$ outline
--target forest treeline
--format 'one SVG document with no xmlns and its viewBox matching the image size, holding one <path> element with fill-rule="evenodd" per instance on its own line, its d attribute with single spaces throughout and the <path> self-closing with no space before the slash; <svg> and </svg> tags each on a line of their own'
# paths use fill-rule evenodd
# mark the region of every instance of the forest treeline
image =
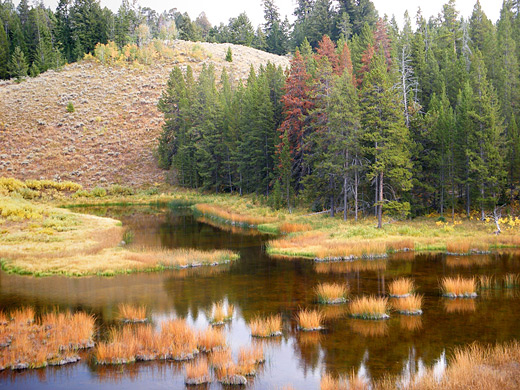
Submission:
<svg viewBox="0 0 520 390">
<path fill-rule="evenodd" d="M 364 21 L 356 33 L 355 25 L 335 41 L 325 33 L 314 49 L 305 32 L 286 75 L 271 65 L 251 72 L 246 84 L 233 85 L 225 72 L 218 78 L 211 66 L 205 68 L 196 81 L 191 71 L 173 70 L 159 106 L 166 118 L 159 149 L 160 164 L 165 168 L 175 167 L 180 185 L 216 191 L 251 193 L 267 196 L 274 207 L 293 207 L 296 202 L 305 203 L 317 210 L 343 211 L 344 218 L 375 211 L 380 223 L 383 212 L 396 216 L 419 215 L 435 211 L 452 216 L 457 212 L 478 212 L 482 218 L 506 205 L 517 205 L 520 186 L 520 137 L 517 125 L 519 106 L 518 74 L 520 23 L 519 2 L 504 1 L 498 23 L 492 24 L 477 1 L 470 19 L 460 18 L 454 0 L 449 0 L 438 17 L 427 20 L 418 12 L 414 31 L 409 15 L 405 15 L 403 28 L 399 29 L 394 22 L 382 19 Z M 300 1 L 299 6 L 309 3 L 315 11 L 320 1 Z M 305 31 L 305 17 L 299 26 Z"/>
</svg>

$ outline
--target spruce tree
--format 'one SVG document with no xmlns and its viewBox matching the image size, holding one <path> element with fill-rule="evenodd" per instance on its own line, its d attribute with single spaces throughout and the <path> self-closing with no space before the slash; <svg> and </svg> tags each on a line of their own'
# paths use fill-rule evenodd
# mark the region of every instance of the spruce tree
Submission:
<svg viewBox="0 0 520 390">
<path fill-rule="evenodd" d="M 16 47 L 14 52 L 9 62 L 8 66 L 9 72 L 12 77 L 16 77 L 17 80 L 21 80 L 23 77 L 27 76 L 28 69 L 28 65 L 24 54 L 20 48 Z"/>
</svg>

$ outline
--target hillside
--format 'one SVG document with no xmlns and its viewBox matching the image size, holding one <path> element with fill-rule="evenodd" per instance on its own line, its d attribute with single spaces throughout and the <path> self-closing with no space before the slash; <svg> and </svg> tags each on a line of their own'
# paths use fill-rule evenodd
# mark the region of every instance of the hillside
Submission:
<svg viewBox="0 0 520 390">
<path fill-rule="evenodd" d="M 246 47 L 227 44 L 196 43 L 181 41 L 174 41 L 175 58 L 154 61 L 153 65 L 133 67 L 127 66 L 108 67 L 94 61 L 83 61 L 69 65 L 59 72 L 49 71 L 37 77 L 18 84 L 11 81 L 0 84 L 0 176 L 11 176 L 21 179 L 51 179 L 72 180 L 89 187 L 114 183 L 137 186 L 163 181 L 165 172 L 158 169 L 153 154 L 162 124 L 162 116 L 155 106 L 166 83 L 169 73 L 174 65 L 185 67 L 189 64 L 197 74 L 204 64 L 214 64 L 218 75 L 225 66 L 235 80 L 246 79 L 251 65 L 256 68 L 269 61 L 283 67 L 289 66 L 289 59 Z M 230 45 L 233 52 L 233 63 L 225 62 L 225 54 Z M 75 111 L 69 114 L 66 107 L 69 102 L 73 103 Z"/>
</svg>

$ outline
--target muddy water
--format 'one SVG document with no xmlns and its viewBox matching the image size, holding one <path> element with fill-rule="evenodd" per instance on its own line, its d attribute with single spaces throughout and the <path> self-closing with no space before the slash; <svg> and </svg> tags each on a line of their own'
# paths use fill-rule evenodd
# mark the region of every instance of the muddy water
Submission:
<svg viewBox="0 0 520 390">
<path fill-rule="evenodd" d="M 153 322 L 157 324 L 166 318 L 185 317 L 194 326 L 201 329 L 207 326 L 206 310 L 216 301 L 225 300 L 235 306 L 235 319 L 224 329 L 235 355 L 240 347 L 253 343 L 246 323 L 255 315 L 281 313 L 284 320 L 284 336 L 263 342 L 267 360 L 259 375 L 250 382 L 247 389 L 276 389 L 291 383 L 296 389 L 318 389 L 321 373 L 325 371 L 344 374 L 354 371 L 359 375 L 376 378 L 386 375 L 400 375 L 404 379 L 434 365 L 441 372 L 454 347 L 477 341 L 495 343 L 520 338 L 520 290 L 516 288 L 484 291 L 476 300 L 451 300 L 440 297 L 437 280 L 446 275 L 504 275 L 508 273 L 520 273 L 520 256 L 513 254 L 449 257 L 434 255 L 401 254 L 387 260 L 315 264 L 309 261 L 271 259 L 264 254 L 263 246 L 268 237 L 239 230 L 224 230 L 196 219 L 188 209 L 173 209 L 153 207 L 113 207 L 78 210 L 120 219 L 134 234 L 133 247 L 191 247 L 204 249 L 227 248 L 241 252 L 241 260 L 231 265 L 147 274 L 125 275 L 111 278 L 93 277 L 76 279 L 60 277 L 37 278 L 0 274 L 0 305 L 4 310 L 30 305 L 39 313 L 57 307 L 61 310 L 84 310 L 96 315 L 100 338 L 104 337 L 108 328 L 116 324 L 117 307 L 119 303 L 144 304 L 151 310 Z M 121 367 L 98 367 L 92 363 L 89 353 L 84 353 L 82 362 L 67 367 L 0 373 L 0 387 L 15 389 L 49 388 L 56 389 L 90 389 L 121 387 L 127 389 L 158 388 L 183 389 L 183 364 L 166 362 L 138 363 Z M 296 331 L 294 316 L 300 307 L 314 307 L 312 289 L 318 282 L 348 282 L 354 294 L 385 294 L 389 281 L 398 276 L 408 276 L 415 279 L 419 294 L 424 294 L 424 314 L 418 318 L 393 314 L 388 321 L 366 321 L 347 318 L 344 306 L 325 307 L 327 329 L 320 333 L 300 333 Z M 223 388 L 216 383 L 206 388 L 217 389 Z"/>
</svg>

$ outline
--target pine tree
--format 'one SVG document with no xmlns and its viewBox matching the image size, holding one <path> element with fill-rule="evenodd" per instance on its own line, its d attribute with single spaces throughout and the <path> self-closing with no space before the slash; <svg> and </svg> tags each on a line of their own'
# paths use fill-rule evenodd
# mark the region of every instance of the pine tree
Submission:
<svg viewBox="0 0 520 390">
<path fill-rule="evenodd" d="M 0 22 L 0 79 L 7 79 L 9 74 L 8 67 L 9 47 L 9 43 L 3 26 Z M 1 23 L 1 17 L 0 20 Z"/>
<path fill-rule="evenodd" d="M 14 52 L 8 65 L 8 70 L 9 68 L 10 75 L 17 78 L 17 80 L 21 80 L 23 77 L 27 76 L 28 67 L 26 59 L 24 54 L 20 48 L 16 47 Z"/>
</svg>

